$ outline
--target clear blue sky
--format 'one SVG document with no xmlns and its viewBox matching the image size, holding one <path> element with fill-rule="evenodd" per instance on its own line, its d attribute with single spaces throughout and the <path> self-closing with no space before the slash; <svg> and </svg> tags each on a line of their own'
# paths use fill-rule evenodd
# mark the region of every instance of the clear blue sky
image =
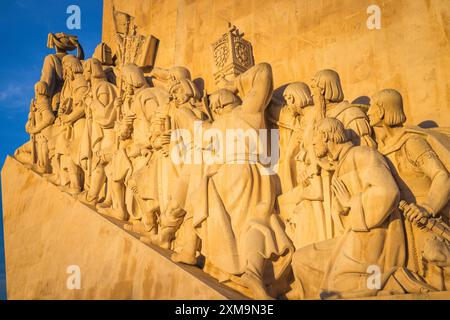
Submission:
<svg viewBox="0 0 450 320">
<path fill-rule="evenodd" d="M 26 122 L 30 100 L 33 96 L 33 87 L 35 82 L 39 80 L 43 59 L 48 54 L 53 52 L 46 47 L 48 32 L 62 32 L 77 35 L 85 51 L 87 57 L 91 56 L 97 44 L 101 42 L 102 0 L 3 0 L 0 12 L 0 39 L 1 43 L 0 56 L 0 166 L 3 166 L 4 159 L 9 154 L 13 154 L 14 150 L 28 140 L 29 136 L 25 133 L 24 126 Z M 66 25 L 66 21 L 69 16 L 66 12 L 69 5 L 78 5 L 81 10 L 81 30 L 69 30 Z M 3 240 L 3 224 L 0 220 L 0 299 L 5 299 L 6 295 L 5 286 L 5 274 Z"/>
</svg>

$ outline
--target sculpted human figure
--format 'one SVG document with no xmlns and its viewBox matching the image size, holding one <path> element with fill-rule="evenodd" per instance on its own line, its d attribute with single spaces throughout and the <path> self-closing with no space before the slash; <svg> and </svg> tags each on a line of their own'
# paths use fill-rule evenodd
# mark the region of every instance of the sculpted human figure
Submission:
<svg viewBox="0 0 450 320">
<path fill-rule="evenodd" d="M 117 97 L 116 102 L 116 108 L 121 108 L 122 119 L 120 121 L 118 139 L 118 144 L 119 148 L 112 158 L 113 169 L 112 170 L 112 207 L 108 208 L 101 205 L 96 206 L 100 212 L 114 217 L 121 220 L 127 220 L 128 214 L 125 198 L 126 190 L 126 186 L 133 173 L 137 172 L 149 162 L 152 153 L 151 146 L 151 120 L 159 104 L 154 88 L 150 88 L 144 75 L 141 69 L 133 64 L 126 64 L 122 69 L 122 76 L 125 86 L 125 98 Z"/>
<path fill-rule="evenodd" d="M 117 96 L 117 90 L 116 86 L 107 81 L 106 75 L 99 60 L 92 58 L 86 61 L 84 65 L 84 75 L 90 86 L 90 95 L 86 102 L 87 112 L 86 117 L 88 120 L 86 125 L 81 148 L 80 159 L 83 170 L 90 173 L 90 177 L 89 190 L 79 197 L 81 201 L 94 206 L 98 201 L 99 195 L 106 182 L 106 178 L 111 176 L 110 160 L 115 150 L 116 144 L 115 124 L 118 113 L 114 103 Z"/>
<path fill-rule="evenodd" d="M 317 72 L 312 80 L 311 86 L 315 103 L 319 118 L 328 117 L 335 118 L 342 122 L 348 133 L 350 138 L 355 145 L 365 145 L 371 147 L 375 147 L 375 143 L 371 136 L 372 132 L 367 117 L 362 109 L 349 103 L 348 101 L 344 100 L 344 95 L 338 73 L 333 70 L 326 69 Z"/>
<path fill-rule="evenodd" d="M 259 161 L 258 151 L 251 147 L 250 142 L 246 139 L 244 151 L 222 145 L 218 149 L 227 150 L 224 158 L 211 163 L 205 163 L 194 168 L 200 174 L 191 174 L 189 178 L 185 208 L 188 213 L 192 215 L 192 225 L 201 242 L 201 251 L 206 261 L 204 270 L 222 281 L 233 281 L 249 289 L 257 300 L 271 298 L 265 285 L 282 275 L 289 263 L 292 245 L 284 232 L 279 219 L 274 213 L 275 193 L 275 185 L 274 176 L 267 173 Z M 270 64 L 260 63 L 226 84 L 227 89 L 222 89 L 211 95 L 210 103 L 215 119 L 210 128 L 225 138 L 227 130 L 258 130 L 264 128 L 265 124 L 264 112 L 270 100 L 273 86 Z M 273 264 L 273 279 L 265 278 L 265 267 L 275 260 L 278 262 Z M 226 144 L 242 143 L 240 135 L 233 135 L 230 139 L 226 139 Z M 195 250 L 190 253 L 184 251 L 195 249 L 189 245 L 180 255 L 195 257 Z M 238 92 L 242 99 L 233 98 L 234 92 Z"/>
<path fill-rule="evenodd" d="M 315 153 L 320 158 L 327 158 L 335 163 L 335 170 L 332 180 L 333 199 L 332 204 L 333 217 L 344 226 L 344 235 L 320 242 L 298 249 L 291 260 L 296 283 L 297 298 L 340 298 L 376 295 L 381 290 L 393 290 L 393 292 L 403 292 L 395 281 L 389 281 L 389 275 L 405 266 L 406 248 L 402 219 L 397 208 L 400 192 L 386 162 L 381 154 L 373 148 L 354 146 L 347 136 L 344 126 L 339 120 L 332 118 L 324 118 L 317 125 L 313 141 Z M 368 277 L 374 272 L 369 268 L 376 268 L 380 273 L 380 286 L 369 287 Z"/>
<path fill-rule="evenodd" d="M 41 81 L 46 82 L 48 87 L 48 93 L 51 103 L 52 110 L 56 113 L 59 107 L 60 99 L 60 95 L 64 81 L 63 78 L 63 72 L 62 61 L 63 57 L 67 55 L 67 52 L 77 49 L 77 55 L 78 59 L 83 60 L 84 58 L 84 52 L 76 36 L 70 35 L 63 33 L 49 33 L 47 45 L 50 48 L 55 48 L 56 53 L 48 55 L 45 57 L 41 74 Z"/>
<path fill-rule="evenodd" d="M 280 178 L 283 193 L 277 198 L 281 214 L 287 223 L 286 230 L 297 248 L 311 243 L 326 239 L 324 227 L 324 216 L 322 183 L 312 147 L 312 136 L 316 115 L 309 87 L 305 83 L 297 82 L 287 86 L 283 94 L 287 105 L 281 109 L 279 118 L 280 136 L 280 157 L 278 174 Z"/>
<path fill-rule="evenodd" d="M 446 229 L 450 230 L 448 225 L 449 211 L 448 206 L 450 194 L 450 182 L 448 170 L 449 163 L 442 162 L 449 159 L 449 144 L 450 138 L 435 131 L 405 126 L 406 117 L 403 108 L 403 100 L 401 94 L 393 89 L 385 89 L 375 94 L 372 98 L 368 114 L 380 152 L 386 156 L 392 172 L 400 188 L 401 197 L 407 204 L 404 211 L 407 218 L 406 227 L 409 248 L 408 263 L 408 268 L 416 272 L 437 289 L 444 290 L 450 288 L 449 268 L 450 264 L 450 249 L 449 242 L 437 236 L 425 227 L 428 220 L 439 218 Z M 445 139 L 443 143 L 438 140 L 440 136 Z"/>
<path fill-rule="evenodd" d="M 171 170 L 176 171 L 171 176 L 176 178 L 173 184 L 173 190 L 169 193 L 168 202 L 165 208 L 161 212 L 158 234 L 148 238 L 140 238 L 145 242 L 150 242 L 164 248 L 169 249 L 177 231 L 183 222 L 186 213 L 185 206 L 189 178 L 193 169 L 194 143 L 193 139 L 196 121 L 200 123 L 207 119 L 206 115 L 198 106 L 200 97 L 200 93 L 194 83 L 188 78 L 183 78 L 177 75 L 177 79 L 174 77 L 169 93 L 171 102 L 165 110 L 166 114 L 158 113 L 159 121 L 165 119 L 167 132 L 159 137 L 156 136 L 154 141 L 156 149 L 164 149 L 163 151 L 175 165 Z M 191 264 L 195 264 L 195 260 L 190 257 L 183 260 Z M 195 236 L 188 240 L 195 248 Z M 173 138 L 170 142 L 167 138 L 172 131 L 173 133 Z"/>
<path fill-rule="evenodd" d="M 31 103 L 29 116 L 26 125 L 26 131 L 32 137 L 30 141 L 18 149 L 15 153 L 15 158 L 24 163 L 31 164 L 36 171 L 40 173 L 47 173 L 51 170 L 49 158 L 49 154 L 48 141 L 51 136 L 51 126 L 54 122 L 55 118 L 51 108 L 47 85 L 44 81 L 40 81 L 35 84 L 35 98 Z"/>
<path fill-rule="evenodd" d="M 55 148 L 54 175 L 51 180 L 62 186 L 66 187 L 68 192 L 73 195 L 80 193 L 82 188 L 82 180 L 83 172 L 80 166 L 80 147 L 85 125 L 85 113 L 84 98 L 88 91 L 88 85 L 83 75 L 83 68 L 79 59 L 72 55 L 67 55 L 62 59 L 64 75 L 64 84 L 61 93 L 61 102 L 56 121 L 60 127 L 61 133 L 56 136 Z"/>
<path fill-rule="evenodd" d="M 152 90 L 155 94 L 156 111 L 151 120 L 150 133 L 150 145 L 152 152 L 149 162 L 140 170 L 136 171 L 129 181 L 129 185 L 135 194 L 135 198 L 140 198 L 141 205 L 136 203 L 136 208 L 141 207 L 147 208 L 147 213 L 141 214 L 134 214 L 130 220 L 131 224 L 124 225 L 124 229 L 140 233 L 144 242 L 150 241 L 151 234 L 156 234 L 155 221 L 154 213 L 163 212 L 167 209 L 170 195 L 174 192 L 181 167 L 173 162 L 169 155 L 171 140 L 171 128 L 176 128 L 180 125 L 175 119 L 174 114 L 177 110 L 178 105 L 174 96 L 174 90 L 179 87 L 179 81 L 183 80 L 189 81 L 188 92 L 180 91 L 180 94 L 187 95 L 185 103 L 196 102 L 199 96 L 198 91 L 195 86 L 190 80 L 190 73 L 186 68 L 176 66 L 169 69 L 154 68 L 151 73 L 152 81 L 155 86 Z M 196 115 L 194 120 L 198 120 Z M 188 119 L 184 122 L 188 124 Z"/>
<path fill-rule="evenodd" d="M 309 87 L 304 83 L 300 82 L 296 82 L 288 85 L 283 92 L 283 96 L 286 104 L 279 110 L 273 109 L 269 115 L 269 119 L 279 126 L 279 143 L 280 155 L 278 171 L 281 181 L 281 190 L 283 193 L 291 190 L 298 185 L 297 174 L 297 164 L 296 157 L 300 150 L 300 145 L 303 141 L 303 135 L 306 129 L 313 124 L 314 117 L 313 108 L 313 101 Z M 278 115 L 272 114 L 279 111 Z"/>
</svg>

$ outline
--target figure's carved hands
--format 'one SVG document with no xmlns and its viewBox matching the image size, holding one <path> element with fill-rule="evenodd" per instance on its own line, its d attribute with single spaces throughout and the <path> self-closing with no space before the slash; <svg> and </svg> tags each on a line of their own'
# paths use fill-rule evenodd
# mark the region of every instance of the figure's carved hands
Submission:
<svg viewBox="0 0 450 320">
<path fill-rule="evenodd" d="M 36 127 L 31 124 L 32 123 L 27 122 L 26 127 L 26 132 L 29 134 L 34 134 L 38 133 L 38 130 L 36 130 Z"/>
<path fill-rule="evenodd" d="M 141 148 L 135 145 L 131 145 L 129 148 L 127 153 L 130 158 L 135 158 L 140 155 L 141 155 Z"/>
<path fill-rule="evenodd" d="M 317 111 L 320 111 L 322 117 L 325 117 L 325 106 L 324 89 L 317 85 L 317 84 L 313 84 L 315 85 L 312 85 L 311 92 L 313 99 L 314 106 L 317 108 L 318 107 L 321 109 Z"/>
<path fill-rule="evenodd" d="M 60 120 L 62 124 L 70 124 L 70 120 L 68 115 L 67 114 L 63 114 L 60 116 Z"/>
<path fill-rule="evenodd" d="M 145 148 L 141 150 L 141 155 L 144 157 L 149 157 L 151 154 L 152 153 L 150 149 L 146 148 Z"/>
<path fill-rule="evenodd" d="M 135 194 L 139 193 L 138 192 L 137 184 L 135 180 L 133 179 L 129 179 L 127 185 L 130 190 Z"/>
<path fill-rule="evenodd" d="M 84 158 L 86 159 L 82 159 L 80 160 L 81 168 L 84 170 L 82 171 L 87 171 L 88 169 L 88 159 Z"/>
<path fill-rule="evenodd" d="M 153 145 L 154 148 L 158 150 L 164 148 L 164 146 L 168 146 L 170 144 L 171 136 L 171 130 L 168 130 L 166 131 L 155 138 Z"/>
<path fill-rule="evenodd" d="M 405 207 L 404 213 L 408 220 L 413 223 L 419 226 L 429 218 L 431 217 L 431 214 L 424 208 L 414 203 L 411 203 Z"/>
<path fill-rule="evenodd" d="M 235 82 L 236 81 L 231 81 L 226 79 L 225 75 L 221 73 L 215 79 L 216 84 L 218 88 L 225 89 L 229 90 L 235 93 L 236 93 L 237 89 Z"/>
<path fill-rule="evenodd" d="M 122 97 L 118 96 L 118 98 L 117 96 L 114 102 L 114 106 L 116 109 L 121 107 L 123 105 L 124 101 Z"/>
<path fill-rule="evenodd" d="M 351 206 L 351 196 L 347 188 L 341 179 L 335 178 L 333 179 L 332 180 L 332 191 L 340 203 L 344 208 L 350 208 Z"/>
<path fill-rule="evenodd" d="M 307 171 L 308 170 L 301 170 L 303 171 L 299 172 L 299 181 L 301 185 L 305 188 L 309 186 L 310 184 L 310 177 Z"/>
<path fill-rule="evenodd" d="M 321 87 L 316 84 L 311 86 L 311 96 L 312 94 L 313 98 L 317 98 L 316 99 L 322 96 L 323 97 L 324 90 Z"/>
</svg>

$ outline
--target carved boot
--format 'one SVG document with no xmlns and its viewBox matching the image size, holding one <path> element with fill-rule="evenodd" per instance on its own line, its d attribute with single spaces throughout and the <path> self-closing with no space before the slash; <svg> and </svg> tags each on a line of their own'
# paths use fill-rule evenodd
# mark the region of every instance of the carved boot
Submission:
<svg viewBox="0 0 450 320">
<path fill-rule="evenodd" d="M 128 213 L 125 204 L 124 193 L 124 189 L 123 185 L 121 181 L 115 181 L 111 184 L 112 186 L 112 192 L 113 196 L 112 207 L 103 208 L 101 207 L 97 207 L 98 211 L 102 214 L 109 216 L 122 221 L 126 221 L 128 218 Z"/>
<path fill-rule="evenodd" d="M 177 228 L 178 227 L 161 227 L 158 233 L 156 234 L 151 234 L 147 237 L 141 237 L 140 240 L 145 243 L 150 244 L 152 244 L 160 247 L 164 249 L 170 249 L 171 247 L 171 243 L 175 235 Z"/>
<path fill-rule="evenodd" d="M 89 192 L 85 191 L 82 191 L 78 196 L 78 200 L 88 206 L 95 209 L 96 207 L 97 197 L 92 198 L 89 196 Z"/>
<path fill-rule="evenodd" d="M 185 221 L 186 225 L 186 229 L 185 229 L 187 233 L 185 238 L 185 242 L 182 249 L 181 253 L 175 252 L 170 256 L 172 261 L 186 264 L 191 265 L 197 265 L 197 260 L 196 255 L 198 247 L 198 238 L 192 225 L 192 218 Z"/>
<path fill-rule="evenodd" d="M 107 199 L 104 201 L 99 203 L 98 202 L 96 206 L 97 210 L 101 210 L 103 209 L 110 208 L 112 206 L 112 202 L 111 199 Z"/>
<path fill-rule="evenodd" d="M 262 273 L 264 269 L 265 261 L 263 257 L 258 253 L 251 253 L 248 258 L 246 271 L 242 276 L 242 280 L 245 286 L 250 289 L 253 294 L 255 300 L 272 300 L 275 299 L 268 294 L 263 280 Z"/>
<path fill-rule="evenodd" d="M 153 235 L 153 236 L 157 234 L 157 230 L 155 226 L 149 229 L 140 221 L 134 221 L 123 226 L 125 230 L 132 232 L 138 233 L 148 238 Z"/>
</svg>

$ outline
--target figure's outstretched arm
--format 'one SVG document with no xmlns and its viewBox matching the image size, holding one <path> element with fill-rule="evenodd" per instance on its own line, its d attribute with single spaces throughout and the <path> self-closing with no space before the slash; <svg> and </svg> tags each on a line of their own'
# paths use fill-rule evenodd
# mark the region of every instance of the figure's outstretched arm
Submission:
<svg viewBox="0 0 450 320">
<path fill-rule="evenodd" d="M 271 66 L 267 63 L 261 63 L 256 65 L 237 77 L 234 81 L 236 87 L 242 100 L 242 112 L 255 113 L 264 112 L 270 101 L 273 91 L 273 78 Z"/>
</svg>

